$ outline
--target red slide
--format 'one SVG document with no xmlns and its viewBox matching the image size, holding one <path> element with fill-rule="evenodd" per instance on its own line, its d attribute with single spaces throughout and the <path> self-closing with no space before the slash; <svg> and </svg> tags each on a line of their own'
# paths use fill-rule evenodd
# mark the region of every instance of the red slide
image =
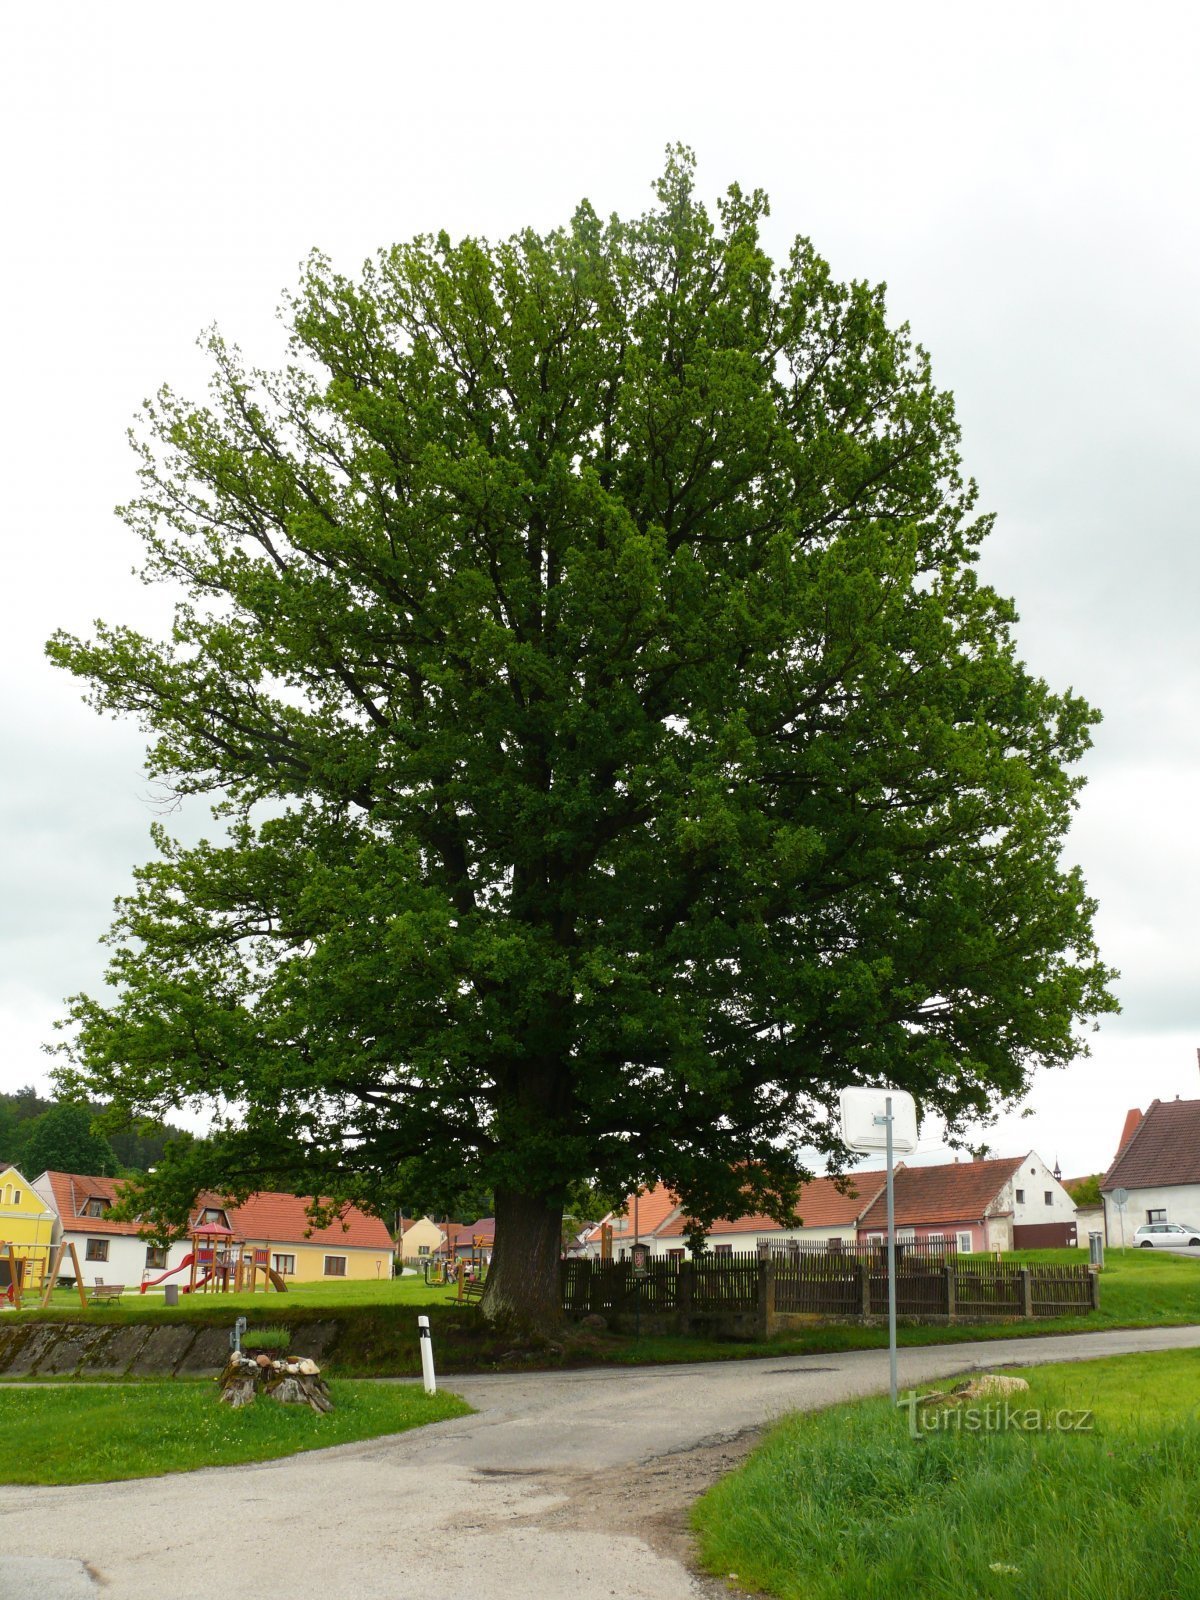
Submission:
<svg viewBox="0 0 1200 1600">
<path fill-rule="evenodd" d="M 191 1266 L 193 1259 L 193 1254 L 189 1253 L 183 1259 L 177 1267 L 166 1272 L 156 1278 L 143 1281 L 140 1286 L 140 1292 L 145 1293 L 148 1288 L 159 1284 L 178 1273 L 182 1272 Z"/>
<path fill-rule="evenodd" d="M 217 1273 L 212 1269 L 203 1277 L 198 1279 L 194 1287 L 198 1290 L 202 1288 L 217 1277 Z M 182 1285 L 180 1292 L 185 1294 L 191 1292 L 192 1285 Z"/>
</svg>

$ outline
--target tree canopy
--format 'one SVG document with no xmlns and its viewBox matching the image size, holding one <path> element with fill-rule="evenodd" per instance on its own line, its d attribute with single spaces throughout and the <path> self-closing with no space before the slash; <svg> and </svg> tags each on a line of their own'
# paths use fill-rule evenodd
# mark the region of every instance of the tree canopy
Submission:
<svg viewBox="0 0 1200 1600">
<path fill-rule="evenodd" d="M 961 467 L 953 404 L 905 327 L 888 326 L 883 287 L 840 282 L 805 238 L 776 267 L 760 240 L 766 197 L 732 187 L 711 215 L 697 198 L 690 154 L 673 151 L 646 216 L 604 221 L 584 202 L 561 230 L 489 241 L 425 237 L 383 251 L 352 278 L 315 254 L 285 306 L 290 355 L 277 371 L 254 370 L 215 332 L 210 402 L 192 405 L 165 389 L 144 409 L 140 493 L 123 514 L 145 543 L 144 577 L 178 597 L 169 640 L 101 624 L 90 642 L 57 635 L 50 655 L 89 683 L 97 709 L 138 716 L 150 737 L 148 769 L 182 795 L 215 795 L 222 834 L 186 848 L 162 828 L 111 933 L 113 999 L 75 998 L 67 1084 L 152 1116 L 192 1102 L 225 1109 L 195 1171 L 179 1145 L 176 1196 L 194 1179 L 372 1199 L 403 1169 L 429 1192 L 476 1182 L 495 1192 L 498 1242 L 484 1308 L 494 1315 L 551 1313 L 564 1193 L 584 1177 L 617 1194 L 661 1177 L 701 1222 L 753 1204 L 787 1213 L 803 1145 L 840 1155 L 831 1109 L 841 1084 L 892 1081 L 955 1122 L 1023 1093 L 1034 1064 L 1062 1064 L 1080 1050 L 1078 1024 L 1111 1006 L 1082 877 L 1060 859 L 1094 711 L 1027 672 L 1014 651 L 1012 605 L 979 581 L 974 562 L 989 524 Z"/>
<path fill-rule="evenodd" d="M 93 1114 L 86 1106 L 72 1104 L 55 1104 L 26 1126 L 20 1158 L 27 1176 L 33 1178 L 47 1170 L 102 1176 L 116 1176 L 119 1165 L 111 1144 L 102 1134 L 93 1129 Z"/>
</svg>

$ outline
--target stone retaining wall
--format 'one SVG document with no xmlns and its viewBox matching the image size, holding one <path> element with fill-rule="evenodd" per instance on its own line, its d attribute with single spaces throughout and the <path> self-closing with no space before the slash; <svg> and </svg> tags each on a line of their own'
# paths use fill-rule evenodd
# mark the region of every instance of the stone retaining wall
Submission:
<svg viewBox="0 0 1200 1600">
<path fill-rule="evenodd" d="M 0 1322 L 0 1378 L 91 1376 L 113 1378 L 147 1376 L 201 1376 L 219 1373 L 228 1359 L 230 1327 L 199 1326 L 185 1323 L 121 1324 L 28 1323 L 5 1326 Z M 292 1331 L 299 1352 L 320 1362 L 337 1341 L 340 1331 L 337 1321 L 302 1323 Z"/>
</svg>

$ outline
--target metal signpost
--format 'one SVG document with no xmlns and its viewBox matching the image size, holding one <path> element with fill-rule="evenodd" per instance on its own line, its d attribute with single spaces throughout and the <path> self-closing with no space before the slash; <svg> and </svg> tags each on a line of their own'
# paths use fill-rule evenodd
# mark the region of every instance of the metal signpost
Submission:
<svg viewBox="0 0 1200 1600">
<path fill-rule="evenodd" d="M 874 1153 L 882 1149 L 886 1154 L 888 1297 L 889 1301 L 889 1364 L 891 1401 L 897 1403 L 897 1351 L 894 1194 L 894 1155 L 914 1152 L 918 1142 L 915 1104 L 911 1095 L 903 1091 L 854 1087 L 841 1090 L 840 1106 L 843 1141 L 849 1149 L 862 1153 Z"/>
<path fill-rule="evenodd" d="M 1111 1197 L 1119 1212 L 1121 1227 L 1121 1247 L 1125 1249 L 1125 1210 L 1129 1197 L 1128 1192 L 1125 1188 L 1118 1187 L 1112 1191 Z"/>
</svg>

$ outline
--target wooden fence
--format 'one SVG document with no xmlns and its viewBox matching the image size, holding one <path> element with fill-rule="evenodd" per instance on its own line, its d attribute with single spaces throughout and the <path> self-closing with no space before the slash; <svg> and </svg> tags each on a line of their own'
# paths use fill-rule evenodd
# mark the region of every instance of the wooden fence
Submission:
<svg viewBox="0 0 1200 1600">
<path fill-rule="evenodd" d="M 569 1314 L 643 1315 L 716 1326 L 727 1318 L 745 1333 L 750 1318 L 760 1335 L 786 1325 L 790 1316 L 875 1319 L 886 1317 L 888 1309 L 887 1254 L 873 1246 L 854 1250 L 706 1255 L 686 1261 L 652 1257 L 643 1273 L 636 1273 L 631 1263 L 575 1258 L 562 1262 L 563 1310 Z M 1085 1264 L 1023 1265 L 916 1250 L 902 1254 L 896 1265 L 897 1315 L 914 1320 L 990 1321 L 1084 1313 L 1099 1307 L 1099 1276 Z"/>
</svg>

